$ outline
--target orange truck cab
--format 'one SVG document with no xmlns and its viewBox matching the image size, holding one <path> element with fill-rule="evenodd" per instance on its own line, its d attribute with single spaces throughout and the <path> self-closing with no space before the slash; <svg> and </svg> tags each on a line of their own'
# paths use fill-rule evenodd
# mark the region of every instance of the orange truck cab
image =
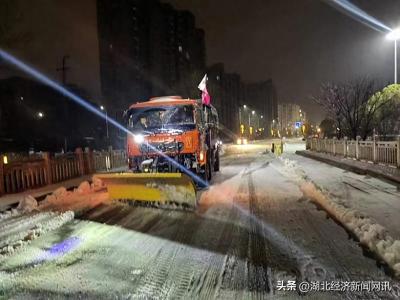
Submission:
<svg viewBox="0 0 400 300">
<path fill-rule="evenodd" d="M 212 106 L 203 105 L 200 100 L 184 99 L 178 96 L 152 98 L 146 102 L 141 102 L 131 105 L 127 113 L 127 128 L 130 132 L 127 137 L 127 151 L 129 162 L 129 168 L 134 172 L 162 172 L 173 173 L 188 170 L 200 176 L 207 182 L 211 179 L 213 171 L 219 171 L 219 154 L 221 143 L 218 138 L 218 115 L 216 109 Z"/>
</svg>

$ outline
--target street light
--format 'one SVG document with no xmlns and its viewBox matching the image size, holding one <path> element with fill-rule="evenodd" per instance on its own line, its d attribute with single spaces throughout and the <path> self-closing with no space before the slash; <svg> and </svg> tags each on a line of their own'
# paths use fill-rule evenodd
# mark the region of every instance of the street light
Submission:
<svg viewBox="0 0 400 300">
<path fill-rule="evenodd" d="M 107 139 L 109 138 L 109 134 L 108 123 L 108 116 L 107 111 L 103 105 L 102 106 L 101 104 L 100 109 L 105 112 L 106 130 L 106 135 Z"/>
<path fill-rule="evenodd" d="M 44 117 L 44 113 L 39 111 L 37 114 L 37 117 L 41 119 Z"/>
<path fill-rule="evenodd" d="M 255 115 L 255 111 L 253 109 L 250 115 L 250 113 L 248 114 L 249 128 L 250 129 L 251 125 L 252 121 L 251 123 L 252 119 L 251 121 L 251 115 Z M 250 134 L 252 134 L 251 132 Z"/>
<path fill-rule="evenodd" d="M 242 130 L 242 127 L 241 127 L 243 123 L 242 120 L 242 113 L 241 106 L 239 106 L 239 116 L 240 130 Z M 247 109 L 247 105 L 244 104 L 243 106 L 243 110 L 246 110 Z"/>
<path fill-rule="evenodd" d="M 398 29 L 393 30 L 387 34 L 386 38 L 394 41 L 394 83 L 397 84 L 397 40 L 399 40 L 400 38 L 400 28 Z"/>
</svg>

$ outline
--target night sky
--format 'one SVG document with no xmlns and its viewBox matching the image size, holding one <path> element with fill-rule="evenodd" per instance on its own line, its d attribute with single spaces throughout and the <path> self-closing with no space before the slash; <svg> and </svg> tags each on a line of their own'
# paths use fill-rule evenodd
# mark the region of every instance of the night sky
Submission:
<svg viewBox="0 0 400 300">
<path fill-rule="evenodd" d="M 56 69 L 61 67 L 63 55 L 69 56 L 67 63 L 68 70 L 67 75 L 67 83 L 78 84 L 86 89 L 91 95 L 92 100 L 101 102 L 100 95 L 99 56 L 97 30 L 97 23 L 96 0 L 15 0 L 16 7 L 20 10 L 21 19 L 12 26 L 16 32 L 28 34 L 28 40 L 11 46 L 6 45 L 6 49 L 52 78 L 61 81 L 61 73 Z M 15 72 L 14 68 L 7 70 L 5 65 L 0 71 L 0 78 L 6 78 L 15 73 L 22 77 L 23 73 Z"/>
<path fill-rule="evenodd" d="M 317 0 L 161 0 L 170 3 L 178 9 L 188 9 L 194 13 L 197 25 L 206 31 L 207 63 L 224 62 L 227 72 L 237 72 L 247 83 L 272 78 L 275 84 L 280 102 L 292 102 L 300 104 L 314 122 L 319 122 L 324 116 L 319 107 L 310 101 L 310 95 L 317 93 L 320 82 L 348 80 L 361 75 L 379 79 L 383 84 L 393 81 L 393 43 L 385 39 L 385 34 L 374 30 L 340 12 L 323 1 Z M 96 0 L 38 0 L 34 1 L 20 0 L 23 19 L 14 26 L 32 34 L 31 41 L 9 50 L 54 78 L 59 79 L 61 74 L 55 70 L 60 66 L 63 55 L 69 55 L 68 66 L 68 82 L 77 83 L 88 89 L 95 101 L 102 103 L 100 92 L 96 8 Z M 400 26 L 400 0 L 358 0 L 353 2 L 370 14 L 392 28 Z M 3 67 L 0 73 L 0 78 L 8 76 Z"/>
<path fill-rule="evenodd" d="M 239 73 L 246 82 L 272 78 L 276 85 L 279 102 L 293 102 L 302 105 L 313 121 L 320 121 L 324 116 L 319 107 L 310 102 L 310 95 L 317 93 L 320 82 L 348 80 L 362 75 L 376 78 L 383 83 L 393 81 L 393 43 L 385 39 L 385 35 L 366 26 L 340 12 L 323 1 L 315 0 L 217 0 L 166 0 L 178 9 L 187 9 L 193 12 L 196 18 L 197 26 L 204 28 L 206 33 L 207 58 L 208 64 L 224 61 L 227 71 Z M 400 25 L 400 0 L 361 0 L 352 2 L 393 29 Z"/>
</svg>

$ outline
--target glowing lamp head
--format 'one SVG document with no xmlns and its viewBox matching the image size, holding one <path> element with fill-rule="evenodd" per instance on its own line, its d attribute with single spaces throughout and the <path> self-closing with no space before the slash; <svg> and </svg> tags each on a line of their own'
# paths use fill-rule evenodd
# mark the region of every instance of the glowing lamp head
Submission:
<svg viewBox="0 0 400 300">
<path fill-rule="evenodd" d="M 144 136 L 141 134 L 138 134 L 134 135 L 134 142 L 138 144 L 140 144 L 144 142 Z"/>
<path fill-rule="evenodd" d="M 395 41 L 396 40 L 400 40 L 400 28 L 393 30 L 389 32 L 386 36 L 387 39 Z"/>
<path fill-rule="evenodd" d="M 199 158 L 200 161 L 203 162 L 205 158 L 204 153 L 204 151 L 200 151 Z"/>
</svg>

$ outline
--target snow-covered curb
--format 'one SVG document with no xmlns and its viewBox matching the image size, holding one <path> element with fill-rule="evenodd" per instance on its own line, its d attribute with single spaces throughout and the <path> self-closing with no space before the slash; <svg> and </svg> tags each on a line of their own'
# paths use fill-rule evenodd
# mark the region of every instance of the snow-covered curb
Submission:
<svg viewBox="0 0 400 300">
<path fill-rule="evenodd" d="M 388 231 L 374 220 L 355 210 L 347 208 L 333 201 L 320 190 L 316 188 L 315 184 L 311 182 L 306 182 L 301 184 L 300 188 L 304 195 L 313 201 L 317 203 L 338 221 L 348 230 L 354 234 L 360 241 L 364 245 L 371 251 L 388 264 L 388 265 L 394 272 L 396 276 L 400 276 L 400 241 L 395 239 L 389 235 Z"/>
<path fill-rule="evenodd" d="M 0 214 L 0 256 L 8 256 L 29 243 L 34 239 L 41 235 L 54 230 L 74 219 L 75 215 L 86 208 L 97 204 L 103 200 L 103 198 L 97 199 L 95 192 L 102 188 L 99 182 L 94 181 L 92 185 L 84 181 L 73 191 L 68 191 L 63 187 L 59 187 L 38 204 L 35 198 L 31 196 L 24 196 L 19 203 L 17 209 L 12 209 Z"/>
<path fill-rule="evenodd" d="M 379 224 L 373 219 L 360 212 L 342 205 L 336 202 L 330 197 L 328 193 L 317 187 L 315 183 L 311 181 L 296 163 L 287 159 L 283 159 L 285 172 L 298 183 L 300 189 L 305 196 L 319 205 L 359 239 L 361 244 L 365 246 L 387 264 L 393 270 L 396 277 L 400 277 L 400 240 L 395 240 L 388 232 L 386 228 Z"/>
<path fill-rule="evenodd" d="M 66 223 L 74 219 L 74 212 L 70 211 L 62 212 L 39 212 L 24 216 L 24 213 L 14 210 L 13 212 L 9 213 L 5 216 L 0 216 L 0 220 L 5 221 L 0 224 L 0 230 L 4 233 L 10 232 L 1 242 L 2 246 L 0 249 L 0 256 L 6 256 L 16 252 L 14 251 L 28 244 L 41 235 L 60 227 Z M 10 220 L 12 227 L 9 226 L 7 220 Z M 42 220 L 41 222 L 37 222 L 38 219 Z"/>
</svg>

